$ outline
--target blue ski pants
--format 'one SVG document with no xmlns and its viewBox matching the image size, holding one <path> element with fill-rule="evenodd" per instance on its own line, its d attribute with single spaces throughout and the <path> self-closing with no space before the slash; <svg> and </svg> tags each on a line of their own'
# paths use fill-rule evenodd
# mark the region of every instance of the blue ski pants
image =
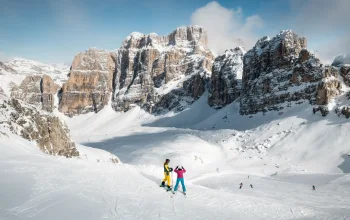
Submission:
<svg viewBox="0 0 350 220">
<path fill-rule="evenodd" d="M 186 188 L 184 183 L 184 179 L 182 178 L 177 178 L 176 183 L 174 190 L 175 191 L 177 191 L 179 183 L 181 182 L 182 188 L 183 188 L 183 192 L 186 192 Z"/>
</svg>

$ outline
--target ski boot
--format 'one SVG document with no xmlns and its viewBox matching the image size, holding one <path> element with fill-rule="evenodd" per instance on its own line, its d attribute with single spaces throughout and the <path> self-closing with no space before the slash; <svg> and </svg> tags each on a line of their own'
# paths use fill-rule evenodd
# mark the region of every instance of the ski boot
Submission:
<svg viewBox="0 0 350 220">
<path fill-rule="evenodd" d="M 162 182 L 160 186 L 161 187 L 165 187 L 165 182 Z"/>
</svg>

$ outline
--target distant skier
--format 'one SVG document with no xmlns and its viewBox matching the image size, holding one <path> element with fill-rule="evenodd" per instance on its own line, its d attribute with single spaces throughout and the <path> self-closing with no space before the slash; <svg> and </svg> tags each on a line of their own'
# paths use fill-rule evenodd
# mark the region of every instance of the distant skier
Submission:
<svg viewBox="0 0 350 220">
<path fill-rule="evenodd" d="M 181 182 L 182 187 L 184 195 L 186 195 L 186 187 L 184 183 L 184 179 L 183 175 L 186 171 L 184 167 L 182 166 L 177 166 L 174 171 L 177 175 L 177 178 L 174 190 L 173 194 L 174 192 L 174 195 L 177 190 L 180 182 Z"/>
<path fill-rule="evenodd" d="M 170 182 L 171 184 L 170 172 L 174 171 L 173 170 L 173 168 L 169 167 L 170 159 L 166 159 L 163 166 L 164 170 L 164 178 L 160 186 L 161 187 L 165 187 L 165 182 L 167 182 L 167 186 L 168 190 L 171 190 Z"/>
<path fill-rule="evenodd" d="M 250 184 L 250 187 L 253 188 L 253 186 L 254 185 Z"/>
<path fill-rule="evenodd" d="M 241 189 L 243 185 L 243 183 L 240 183 L 240 185 L 239 189 Z"/>
<path fill-rule="evenodd" d="M 313 190 L 315 190 L 315 186 L 314 185 L 312 186 Z"/>
</svg>

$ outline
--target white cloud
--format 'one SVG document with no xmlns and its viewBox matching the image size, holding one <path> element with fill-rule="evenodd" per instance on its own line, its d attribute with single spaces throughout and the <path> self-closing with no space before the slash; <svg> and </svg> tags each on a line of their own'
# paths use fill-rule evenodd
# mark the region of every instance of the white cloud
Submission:
<svg viewBox="0 0 350 220">
<path fill-rule="evenodd" d="M 331 63 L 334 57 L 342 53 L 350 53 L 350 29 L 349 27 L 350 15 L 349 11 L 350 7 L 350 0 L 344 0 L 290 0 L 293 13 L 292 23 L 295 30 L 308 37 L 310 41 L 309 46 L 313 47 L 313 48 L 321 59 L 326 63 Z"/>
<path fill-rule="evenodd" d="M 253 46 L 260 36 L 255 33 L 255 29 L 256 30 L 263 27 L 264 23 L 262 18 L 258 15 L 253 15 L 248 17 L 244 19 L 242 13 L 241 7 L 235 10 L 223 7 L 215 1 L 213 1 L 202 7 L 198 9 L 192 14 L 191 19 L 191 23 L 194 25 L 198 25 L 202 26 L 207 30 L 208 34 L 208 47 L 216 52 L 221 53 L 228 49 L 233 48 L 239 46 L 243 46 L 247 50 Z"/>
</svg>

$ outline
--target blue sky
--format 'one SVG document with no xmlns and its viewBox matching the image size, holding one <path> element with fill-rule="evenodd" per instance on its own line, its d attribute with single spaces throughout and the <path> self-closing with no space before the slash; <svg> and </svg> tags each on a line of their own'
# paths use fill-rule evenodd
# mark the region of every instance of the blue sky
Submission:
<svg viewBox="0 0 350 220">
<path fill-rule="evenodd" d="M 343 36 L 348 34 L 345 23 L 335 28 L 333 23 L 339 23 L 340 19 L 348 19 L 349 17 L 337 17 L 337 13 L 333 13 L 334 21 L 328 25 L 334 28 L 326 36 L 323 24 L 316 29 L 318 22 L 322 23 L 322 13 L 325 17 L 325 11 L 336 10 L 350 6 L 347 0 L 334 0 L 340 4 L 334 7 L 324 0 L 224 0 L 215 2 L 204 0 L 99 0 L 0 0 L 0 59 L 12 57 L 22 57 L 49 63 L 62 62 L 70 62 L 77 53 L 91 47 L 95 47 L 110 50 L 118 48 L 125 37 L 133 31 L 137 31 L 145 33 L 155 32 L 162 35 L 168 34 L 177 27 L 197 23 L 205 24 L 214 19 L 218 22 L 217 26 L 221 25 L 222 19 L 221 12 L 226 13 L 229 18 L 225 26 L 227 30 L 220 30 L 223 35 L 246 38 L 248 47 L 258 38 L 267 35 L 272 36 L 276 34 L 282 29 L 296 29 L 297 33 L 308 36 L 309 45 L 315 50 L 319 50 L 323 44 L 332 43 L 344 40 Z M 231 47 L 236 46 L 234 40 L 232 44 L 222 45 Z M 217 32 L 214 26 L 208 28 L 213 32 Z M 246 28 L 251 25 L 248 20 L 254 20 L 251 28 Z M 327 23 L 325 28 L 330 30 Z M 232 29 L 231 24 L 237 27 Z M 333 54 L 340 52 L 334 50 Z M 344 49 L 344 44 L 339 48 Z M 348 49 L 346 41 L 345 49 Z M 317 20 L 319 16 L 321 20 Z"/>
</svg>

